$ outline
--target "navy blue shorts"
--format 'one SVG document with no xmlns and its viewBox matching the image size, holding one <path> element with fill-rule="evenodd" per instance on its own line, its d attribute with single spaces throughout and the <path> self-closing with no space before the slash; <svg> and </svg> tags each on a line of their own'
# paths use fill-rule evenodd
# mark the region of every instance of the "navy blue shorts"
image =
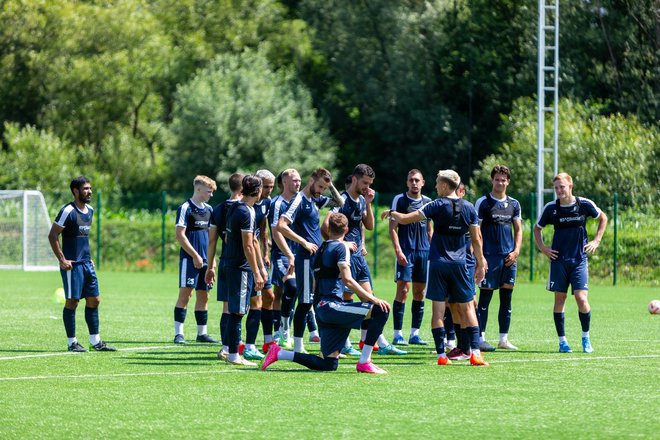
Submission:
<svg viewBox="0 0 660 440">
<path fill-rule="evenodd" d="M 228 300 L 228 313 L 245 314 L 249 311 L 250 299 L 254 290 L 253 273 L 249 270 L 245 270 L 240 268 L 225 266 L 224 269 Z"/>
<path fill-rule="evenodd" d="M 227 288 L 226 280 L 224 270 L 224 264 L 222 260 L 220 260 L 216 272 L 216 282 L 217 300 L 224 302 L 228 301 Z"/>
<path fill-rule="evenodd" d="M 204 279 L 207 268 L 206 263 L 202 268 L 198 269 L 194 267 L 193 260 L 188 258 L 181 258 L 179 266 L 179 288 L 191 288 L 197 290 L 210 291 L 213 285 L 206 284 Z"/>
<path fill-rule="evenodd" d="M 271 260 L 271 283 L 276 286 L 284 286 L 284 278 L 287 274 L 289 263 L 288 258 L 282 255 L 278 256 Z"/>
<path fill-rule="evenodd" d="M 553 292 L 567 292 L 570 283 L 572 295 L 575 290 L 588 290 L 588 262 L 586 258 L 580 261 L 551 261 L 550 266 L 550 270 L 548 283 L 546 289 Z"/>
<path fill-rule="evenodd" d="M 297 297 L 298 303 L 302 303 L 309 304 L 313 303 L 313 270 L 311 257 L 307 256 L 301 256 L 295 255 L 295 270 L 297 289 Z"/>
<path fill-rule="evenodd" d="M 395 258 L 395 281 L 399 281 L 419 283 L 425 283 L 427 278 L 427 266 L 429 251 L 427 250 L 420 251 L 414 250 L 402 250 L 408 262 L 406 266 L 400 266 Z"/>
<path fill-rule="evenodd" d="M 502 255 L 485 256 L 488 266 L 488 271 L 487 271 L 484 279 L 480 285 L 481 288 L 490 289 L 499 289 L 502 285 L 509 284 L 514 285 L 516 279 L 517 263 L 514 263 L 511 267 L 506 267 L 504 261 L 506 256 Z"/>
<path fill-rule="evenodd" d="M 65 271 L 60 269 L 66 299 L 74 299 L 78 300 L 82 298 L 95 297 L 99 297 L 98 280 L 94 268 L 90 260 L 85 262 L 74 263 L 72 269 Z"/>
<path fill-rule="evenodd" d="M 321 351 L 324 357 L 342 349 L 350 333 L 351 329 L 359 329 L 363 320 L 374 304 L 366 302 L 355 302 L 349 303 L 338 300 L 322 300 L 316 305 L 315 309 L 321 343 Z"/>
<path fill-rule="evenodd" d="M 426 298 L 435 301 L 443 301 L 447 300 L 451 303 L 464 303 L 472 301 L 474 297 L 474 283 L 469 277 L 468 269 L 466 265 L 445 263 L 434 261 L 429 262 L 427 285 L 426 288 Z"/>
</svg>

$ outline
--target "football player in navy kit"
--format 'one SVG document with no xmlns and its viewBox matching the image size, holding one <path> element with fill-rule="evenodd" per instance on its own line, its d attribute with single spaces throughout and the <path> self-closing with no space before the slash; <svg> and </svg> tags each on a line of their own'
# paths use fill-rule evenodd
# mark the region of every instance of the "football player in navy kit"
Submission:
<svg viewBox="0 0 660 440">
<path fill-rule="evenodd" d="M 499 296 L 500 300 L 498 317 L 500 334 L 498 349 L 518 350 L 515 346 L 508 341 L 508 333 L 510 328 L 512 295 L 516 278 L 517 259 L 520 252 L 522 241 L 522 229 L 521 208 L 519 202 L 505 193 L 510 181 L 510 171 L 508 167 L 497 164 L 491 171 L 492 192 L 478 199 L 475 205 L 479 218 L 481 231 L 483 239 L 483 249 L 488 265 L 488 271 L 480 287 L 480 291 L 478 307 L 480 328 L 480 351 L 492 351 L 496 350 L 485 340 L 485 335 L 488 318 L 489 305 L 493 295 L 493 290 L 499 289 Z"/>
<path fill-rule="evenodd" d="M 100 301 L 98 282 L 89 248 L 89 233 L 91 229 L 93 214 L 93 208 L 87 204 L 91 201 L 92 191 L 91 183 L 84 175 L 71 180 L 70 189 L 74 197 L 74 201 L 64 206 L 57 215 L 48 236 L 51 247 L 59 263 L 65 294 L 65 304 L 63 310 L 63 320 L 68 340 L 68 350 L 74 352 L 83 352 L 88 351 L 77 341 L 76 334 L 75 315 L 78 304 L 81 298 L 85 298 L 85 320 L 88 326 L 90 347 L 96 351 L 116 351 L 116 349 L 107 345 L 99 336 L 99 321 L 98 308 Z M 62 244 L 60 247 L 59 235 L 62 235 Z"/>
<path fill-rule="evenodd" d="M 564 319 L 564 310 L 569 283 L 577 303 L 582 330 L 582 348 L 585 353 L 593 352 L 590 340 L 590 306 L 587 299 L 588 291 L 588 269 L 587 254 L 593 253 L 597 250 L 607 225 L 607 216 L 589 199 L 572 196 L 573 183 L 571 176 L 565 173 L 559 173 L 553 180 L 557 200 L 546 204 L 539 217 L 534 230 L 534 235 L 537 246 L 550 260 L 550 270 L 547 290 L 554 292 L 555 297 L 553 313 L 556 329 L 559 339 L 559 351 L 567 353 L 572 351 L 565 336 Z M 589 242 L 585 225 L 588 217 L 592 217 L 598 220 L 598 227 L 594 239 Z M 546 246 L 543 240 L 542 229 L 550 223 L 554 228 L 552 246 Z"/>
<path fill-rule="evenodd" d="M 176 238 L 180 245 L 179 270 L 179 292 L 174 311 L 174 325 L 175 331 L 174 344 L 185 344 L 184 327 L 188 303 L 192 295 L 192 290 L 196 291 L 195 316 L 197 324 L 197 342 L 217 343 L 218 341 L 209 337 L 207 329 L 208 309 L 208 293 L 212 286 L 206 283 L 205 278 L 207 267 L 208 231 L 213 209 L 208 203 L 217 187 L 215 181 L 206 176 L 195 176 L 193 183 L 194 192 L 192 197 L 178 207 L 176 219 Z"/>
<path fill-rule="evenodd" d="M 405 225 L 390 221 L 389 228 L 389 234 L 395 251 L 396 263 L 395 272 L 396 296 L 392 306 L 393 325 L 394 329 L 393 344 L 398 345 L 427 345 L 428 343 L 419 336 L 419 329 L 423 320 L 424 308 L 424 296 L 426 285 L 429 245 L 433 232 L 432 223 L 425 220 Z M 396 212 L 405 213 L 415 212 L 425 205 L 431 202 L 430 198 L 423 195 L 421 191 L 425 184 L 422 173 L 417 169 L 413 169 L 408 172 L 406 183 L 409 190 L 394 197 L 391 209 Z M 411 281 L 413 299 L 411 308 L 412 320 L 410 335 L 407 343 L 402 334 L 402 329 L 406 302 L 410 288 Z"/>
</svg>

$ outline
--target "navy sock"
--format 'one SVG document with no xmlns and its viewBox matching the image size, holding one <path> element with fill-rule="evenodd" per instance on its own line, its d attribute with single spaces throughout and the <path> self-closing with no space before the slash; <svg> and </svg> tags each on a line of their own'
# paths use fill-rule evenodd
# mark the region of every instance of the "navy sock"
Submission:
<svg viewBox="0 0 660 440">
<path fill-rule="evenodd" d="M 76 309 L 69 309 L 65 307 L 63 309 L 63 320 L 65 328 L 66 333 L 68 338 L 72 338 L 75 337 L 76 331 L 76 326 L 75 319 Z"/>
<path fill-rule="evenodd" d="M 187 310 L 188 309 L 176 307 L 174 309 L 174 321 L 177 322 L 184 323 L 186 318 Z"/>
<path fill-rule="evenodd" d="M 261 323 L 263 331 L 264 336 L 273 334 L 273 311 L 270 309 L 261 309 Z"/>
<path fill-rule="evenodd" d="M 446 335 L 448 340 L 453 340 L 456 338 L 456 334 L 452 314 L 449 308 L 446 308 L 443 323 L 446 330 Z"/>
<path fill-rule="evenodd" d="M 246 344 L 255 344 L 259 329 L 259 325 L 261 320 L 261 309 L 250 309 L 247 315 L 246 324 Z"/>
<path fill-rule="evenodd" d="M 370 323 L 370 319 L 372 318 L 368 318 L 368 319 L 363 320 L 361 324 L 361 330 L 368 330 Z"/>
<path fill-rule="evenodd" d="M 94 335 L 99 334 L 99 323 L 98 308 L 85 307 L 85 320 L 87 324 L 90 335 Z"/>
<path fill-rule="evenodd" d="M 486 329 L 488 318 L 488 311 L 489 305 L 492 299 L 493 294 L 493 290 L 480 289 L 480 293 L 478 303 L 479 314 L 478 312 L 479 320 L 479 328 L 482 333 L 486 331 Z"/>
<path fill-rule="evenodd" d="M 198 311 L 196 309 L 194 313 L 197 325 L 207 325 L 208 315 L 208 311 L 206 310 L 202 310 Z"/>
<path fill-rule="evenodd" d="M 394 330 L 402 330 L 403 322 L 405 311 L 405 303 L 394 300 L 392 305 L 393 325 Z"/>
<path fill-rule="evenodd" d="M 564 317 L 564 312 L 560 312 L 560 313 L 555 312 L 553 313 L 556 330 L 559 337 L 565 336 Z"/>
<path fill-rule="evenodd" d="M 230 314 L 228 313 L 222 313 L 220 321 L 220 333 L 221 337 L 222 345 L 228 345 L 227 324 L 228 326 Z"/>
<path fill-rule="evenodd" d="M 272 310 L 272 321 L 273 329 L 278 330 L 280 326 L 281 318 L 281 311 L 279 310 Z"/>
<path fill-rule="evenodd" d="M 466 327 L 465 330 L 468 337 L 469 343 L 470 348 L 473 350 L 479 350 L 479 344 L 480 340 L 479 335 L 480 335 L 478 326 L 473 326 L 471 327 Z"/>
<path fill-rule="evenodd" d="M 435 328 L 432 328 L 432 333 L 435 344 L 436 352 L 437 354 L 441 354 L 445 352 L 445 347 L 444 340 L 446 332 L 444 327 L 439 327 Z"/>
<path fill-rule="evenodd" d="M 424 301 L 419 301 L 413 300 L 411 309 L 412 319 L 411 328 L 415 328 L 417 329 L 421 328 L 423 318 L 424 310 Z"/>
<path fill-rule="evenodd" d="M 513 289 L 503 288 L 499 289 L 500 298 L 500 302 L 498 318 L 500 333 L 507 333 L 509 332 L 511 317 L 512 299 L 512 295 Z"/>
<path fill-rule="evenodd" d="M 335 371 L 338 366 L 338 358 L 322 358 L 318 356 L 309 354 L 295 352 L 294 355 L 293 361 L 310 369 L 320 371 Z"/>
<path fill-rule="evenodd" d="M 385 325 L 389 316 L 389 312 L 385 312 L 378 306 L 374 305 L 371 313 L 371 317 L 368 321 L 368 327 L 364 343 L 372 346 L 376 343 L 379 337 L 382 333 Z"/>
<path fill-rule="evenodd" d="M 290 279 L 284 282 L 282 299 L 281 302 L 281 316 L 287 318 L 290 316 L 296 293 L 296 283 L 295 279 Z"/>
<path fill-rule="evenodd" d="M 238 353 L 238 347 L 240 339 L 241 329 L 241 324 L 243 316 L 239 314 L 232 313 L 229 317 L 227 325 L 227 344 L 229 353 Z"/>
<path fill-rule="evenodd" d="M 591 315 L 590 311 L 586 313 L 579 312 L 579 318 L 581 323 L 582 331 L 584 332 L 588 332 L 590 328 L 590 319 Z"/>
<path fill-rule="evenodd" d="M 311 309 L 307 314 L 306 317 L 307 329 L 308 327 L 309 332 L 312 332 L 317 330 L 317 325 L 314 313 L 313 313 Z"/>
<path fill-rule="evenodd" d="M 455 331 L 457 335 L 457 346 L 462 352 L 466 354 L 470 352 L 470 347 L 469 338 L 467 332 L 465 328 L 461 328 L 459 324 L 455 324 Z"/>
<path fill-rule="evenodd" d="M 303 337 L 306 325 L 306 316 L 310 309 L 312 305 L 307 303 L 299 303 L 295 310 L 294 314 L 293 325 L 293 337 Z"/>
</svg>

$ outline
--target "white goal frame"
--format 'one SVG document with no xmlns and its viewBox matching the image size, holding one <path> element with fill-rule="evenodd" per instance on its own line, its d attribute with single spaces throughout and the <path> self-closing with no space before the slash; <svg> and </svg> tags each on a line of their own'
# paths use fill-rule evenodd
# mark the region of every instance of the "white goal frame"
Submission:
<svg viewBox="0 0 660 440">
<path fill-rule="evenodd" d="M 21 244 L 22 254 L 21 264 L 0 264 L 0 269 L 17 269 L 27 271 L 54 271 L 59 270 L 59 266 L 55 257 L 52 253 L 48 239 L 48 233 L 49 229 L 52 224 L 43 195 L 40 191 L 32 190 L 0 190 L 0 199 L 20 199 L 22 204 L 21 214 L 22 218 Z M 39 240 L 38 245 L 43 245 L 42 240 L 47 246 L 47 250 L 52 258 L 49 259 L 48 264 L 34 264 L 28 251 L 31 244 L 28 239 L 30 233 L 30 229 L 28 211 L 28 197 L 37 197 L 40 214 L 46 221 L 42 223 L 44 228 L 43 233 L 33 234 L 33 239 Z"/>
</svg>

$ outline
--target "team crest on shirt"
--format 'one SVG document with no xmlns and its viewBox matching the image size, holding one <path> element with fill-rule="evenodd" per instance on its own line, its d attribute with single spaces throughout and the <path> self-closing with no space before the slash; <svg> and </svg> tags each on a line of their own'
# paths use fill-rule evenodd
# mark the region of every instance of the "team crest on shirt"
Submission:
<svg viewBox="0 0 660 440">
<path fill-rule="evenodd" d="M 265 214 L 266 212 L 266 206 L 264 205 L 261 206 L 262 214 Z"/>
</svg>

